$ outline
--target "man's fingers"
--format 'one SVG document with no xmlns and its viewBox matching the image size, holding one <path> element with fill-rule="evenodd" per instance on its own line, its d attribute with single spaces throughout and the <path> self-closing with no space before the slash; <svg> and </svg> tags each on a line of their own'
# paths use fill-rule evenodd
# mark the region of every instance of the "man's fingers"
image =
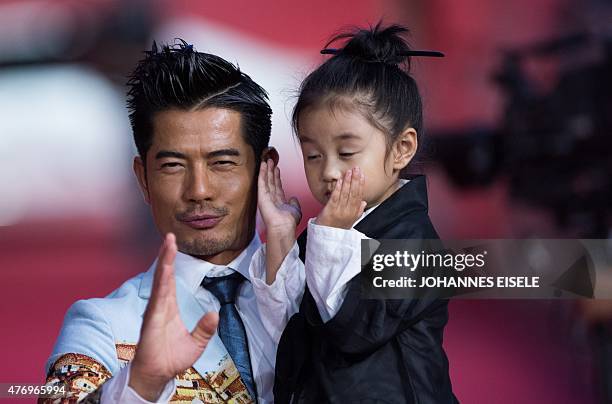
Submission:
<svg viewBox="0 0 612 404">
<path fill-rule="evenodd" d="M 168 233 L 165 238 L 164 243 L 166 248 L 161 252 L 160 256 L 160 260 L 163 265 L 173 265 L 177 253 L 176 238 L 173 233 Z"/>
<path fill-rule="evenodd" d="M 170 244 L 169 240 L 170 236 L 170 233 L 165 236 L 160 249 L 159 252 L 154 276 L 152 289 L 153 291 L 158 290 L 164 276 L 164 261 L 166 258 L 168 249 Z"/>
<path fill-rule="evenodd" d="M 149 304 L 151 310 L 154 310 L 166 298 L 174 296 L 175 292 L 174 267 L 174 262 L 177 250 L 175 235 L 169 232 L 165 237 L 161 248 L 156 267 Z"/>
<path fill-rule="evenodd" d="M 191 334 L 201 348 L 206 348 L 208 343 L 215 333 L 218 325 L 219 319 L 218 313 L 214 312 L 209 312 L 201 318 L 194 329 Z"/>
</svg>

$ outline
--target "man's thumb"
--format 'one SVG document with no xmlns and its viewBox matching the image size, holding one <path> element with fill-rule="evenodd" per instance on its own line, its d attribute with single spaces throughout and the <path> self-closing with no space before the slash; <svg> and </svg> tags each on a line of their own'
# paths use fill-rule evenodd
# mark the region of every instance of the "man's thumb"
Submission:
<svg viewBox="0 0 612 404">
<path fill-rule="evenodd" d="M 198 344 L 205 348 L 212 337 L 215 334 L 219 320 L 218 313 L 214 312 L 209 312 L 202 317 L 191 334 Z"/>
</svg>

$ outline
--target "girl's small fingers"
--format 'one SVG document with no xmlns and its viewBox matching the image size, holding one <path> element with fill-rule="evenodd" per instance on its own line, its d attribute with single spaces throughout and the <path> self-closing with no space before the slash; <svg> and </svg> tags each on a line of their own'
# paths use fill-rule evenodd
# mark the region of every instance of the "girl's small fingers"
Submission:
<svg viewBox="0 0 612 404">
<path fill-rule="evenodd" d="M 358 166 L 353 169 L 354 173 L 351 180 L 350 192 L 349 199 L 349 203 L 356 205 L 361 198 L 361 172 Z"/>
<path fill-rule="evenodd" d="M 282 180 L 282 176 L 280 172 L 280 169 L 279 171 L 278 188 L 284 193 L 283 183 Z"/>
<path fill-rule="evenodd" d="M 365 174 L 362 172 L 360 172 L 360 176 L 357 189 L 358 189 L 357 198 L 361 200 L 363 200 L 363 197 L 365 193 Z"/>
<path fill-rule="evenodd" d="M 280 170 L 277 166 L 274 171 L 274 179 L 276 194 L 278 198 L 284 199 L 284 193 L 282 187 L 282 182 L 280 176 Z"/>
<path fill-rule="evenodd" d="M 270 192 L 274 194 L 275 193 L 274 178 L 274 165 L 273 160 L 269 159 L 268 158 L 267 165 L 267 176 L 268 188 Z"/>
<path fill-rule="evenodd" d="M 261 191 L 267 192 L 269 191 L 267 181 L 267 164 L 266 162 L 262 162 L 260 166 L 259 174 L 258 179 L 258 186 Z"/>
<path fill-rule="evenodd" d="M 278 188 L 277 187 L 279 194 L 279 198 L 284 202 L 286 201 L 285 192 L 283 186 L 281 173 L 280 175 L 280 169 L 279 169 Z"/>
<path fill-rule="evenodd" d="M 280 175 L 280 169 L 277 165 L 274 170 L 274 181 L 277 188 L 278 188 L 281 182 Z"/>
<path fill-rule="evenodd" d="M 360 192 L 359 197 L 363 199 L 365 194 L 365 173 L 361 172 L 361 175 L 359 185 L 359 190 Z"/>
<path fill-rule="evenodd" d="M 341 177 L 336 183 L 330 197 L 330 202 L 337 205 L 340 199 L 340 195 L 343 183 L 343 181 Z"/>
<path fill-rule="evenodd" d="M 340 193 L 340 202 L 342 206 L 346 205 L 348 202 L 348 200 L 350 192 L 352 173 L 353 169 L 349 170 L 345 173 L 344 179 Z"/>
</svg>

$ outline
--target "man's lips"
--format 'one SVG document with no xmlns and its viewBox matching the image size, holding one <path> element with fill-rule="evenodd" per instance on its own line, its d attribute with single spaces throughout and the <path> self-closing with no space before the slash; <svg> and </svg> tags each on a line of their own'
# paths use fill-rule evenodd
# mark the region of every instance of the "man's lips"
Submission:
<svg viewBox="0 0 612 404">
<path fill-rule="evenodd" d="M 188 216 L 181 219 L 182 222 L 191 227 L 195 229 L 206 229 L 211 228 L 215 226 L 223 219 L 224 215 L 191 215 L 193 216 Z"/>
</svg>

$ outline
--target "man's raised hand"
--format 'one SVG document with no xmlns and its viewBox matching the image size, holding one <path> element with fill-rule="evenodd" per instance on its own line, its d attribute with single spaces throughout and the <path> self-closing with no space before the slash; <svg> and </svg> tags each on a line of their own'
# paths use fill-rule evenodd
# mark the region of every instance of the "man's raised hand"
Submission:
<svg viewBox="0 0 612 404">
<path fill-rule="evenodd" d="M 177 250 L 175 236 L 170 232 L 165 238 L 159 253 L 151 294 L 144 316 L 140 337 L 135 356 L 132 362 L 129 385 L 142 397 L 150 401 L 156 401 L 166 385 L 173 378 L 193 365 L 203 352 L 216 330 L 218 322 L 218 314 L 214 312 L 208 313 L 201 318 L 193 331 L 189 332 L 180 318 L 176 295 L 176 287 L 174 271 L 174 262 Z"/>
</svg>

